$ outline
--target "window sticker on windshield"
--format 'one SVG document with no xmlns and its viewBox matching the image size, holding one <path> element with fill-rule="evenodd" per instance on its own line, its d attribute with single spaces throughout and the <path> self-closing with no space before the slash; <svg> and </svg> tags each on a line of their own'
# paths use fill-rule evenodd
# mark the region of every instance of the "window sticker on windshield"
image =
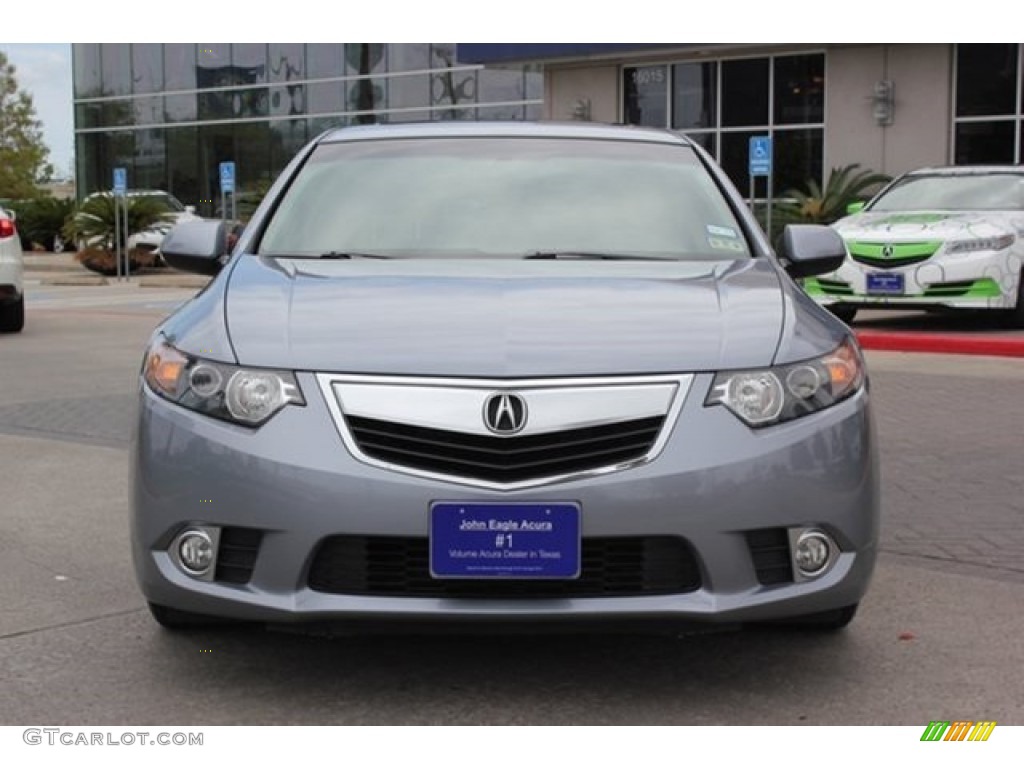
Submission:
<svg viewBox="0 0 1024 768">
<path fill-rule="evenodd" d="M 738 238 L 737 232 L 732 228 L 708 224 L 706 228 L 708 235 L 712 237 L 722 237 L 735 239 Z"/>
<path fill-rule="evenodd" d="M 711 248 L 719 250 L 725 250 L 742 253 L 746 251 L 742 242 L 737 239 L 729 239 L 714 237 L 708 237 L 708 243 Z"/>
</svg>

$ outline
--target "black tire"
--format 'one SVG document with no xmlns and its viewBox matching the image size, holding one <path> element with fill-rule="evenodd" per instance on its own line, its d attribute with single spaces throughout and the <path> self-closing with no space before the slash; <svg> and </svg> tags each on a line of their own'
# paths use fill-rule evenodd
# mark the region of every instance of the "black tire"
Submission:
<svg viewBox="0 0 1024 768">
<path fill-rule="evenodd" d="M 184 611 L 160 605 L 150 602 L 148 605 L 151 615 L 163 628 L 175 631 L 180 631 L 229 625 L 236 623 L 228 619 Z"/>
<path fill-rule="evenodd" d="M 1024 329 L 1024 272 L 1023 270 L 1018 283 L 1017 299 L 1015 308 L 1003 311 L 1000 318 L 1002 325 L 1007 328 L 1014 329 Z"/>
<path fill-rule="evenodd" d="M 0 332 L 7 333 L 14 333 L 19 332 L 23 329 L 24 323 L 24 296 L 22 295 L 16 301 L 8 303 L 0 303 Z"/>
<path fill-rule="evenodd" d="M 858 310 L 857 307 L 846 305 L 836 305 L 828 307 L 828 308 L 831 313 L 848 325 L 854 321 Z"/>
<path fill-rule="evenodd" d="M 845 607 L 828 611 L 771 622 L 772 626 L 780 626 L 808 632 L 833 632 L 841 630 L 848 626 L 856 614 L 858 607 L 858 603 Z"/>
</svg>

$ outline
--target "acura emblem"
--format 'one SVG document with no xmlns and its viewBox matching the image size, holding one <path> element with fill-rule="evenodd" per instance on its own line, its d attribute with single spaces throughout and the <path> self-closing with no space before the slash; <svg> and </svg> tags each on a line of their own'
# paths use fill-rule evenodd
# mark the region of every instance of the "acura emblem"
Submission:
<svg viewBox="0 0 1024 768">
<path fill-rule="evenodd" d="M 891 244 L 885 244 L 882 248 L 881 253 L 884 258 L 892 258 L 894 251 L 894 246 Z"/>
<path fill-rule="evenodd" d="M 484 402 L 483 417 L 485 425 L 490 431 L 498 435 L 510 435 L 518 433 L 525 427 L 527 419 L 527 409 L 525 400 L 519 395 L 512 393 L 497 393 L 490 395 Z"/>
</svg>

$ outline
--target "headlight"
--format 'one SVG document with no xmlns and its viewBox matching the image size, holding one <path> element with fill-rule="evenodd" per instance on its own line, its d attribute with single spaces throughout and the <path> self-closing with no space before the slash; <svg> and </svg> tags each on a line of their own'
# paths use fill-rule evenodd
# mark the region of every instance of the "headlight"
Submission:
<svg viewBox="0 0 1024 768">
<path fill-rule="evenodd" d="M 245 368 L 206 360 L 182 353 L 161 339 L 148 350 L 143 365 L 143 379 L 155 393 L 182 406 L 216 418 L 249 426 L 259 426 L 287 404 L 305 405 L 298 383 L 290 372 Z"/>
<path fill-rule="evenodd" d="M 996 251 L 1004 249 L 1012 245 L 1016 237 L 1012 234 L 1006 234 L 996 237 L 980 238 L 964 240 L 956 240 L 948 242 L 946 246 L 946 253 L 951 254 L 990 250 Z"/>
<path fill-rule="evenodd" d="M 860 389 L 864 381 L 864 366 L 860 353 L 851 341 L 847 340 L 829 354 L 813 360 L 761 370 L 724 372 L 717 374 L 705 402 L 706 406 L 723 405 L 751 427 L 762 427 L 794 419 L 826 408 L 850 396 Z"/>
</svg>

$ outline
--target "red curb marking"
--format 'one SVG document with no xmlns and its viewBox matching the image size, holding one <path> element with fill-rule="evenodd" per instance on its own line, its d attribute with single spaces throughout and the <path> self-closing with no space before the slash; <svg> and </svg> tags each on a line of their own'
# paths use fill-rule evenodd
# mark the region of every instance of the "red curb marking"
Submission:
<svg viewBox="0 0 1024 768">
<path fill-rule="evenodd" d="M 1024 357 L 1024 338 L 990 337 L 982 337 L 960 334 L 939 334 L 900 332 L 856 331 L 858 340 L 863 349 L 915 352 L 925 352 L 951 354 L 982 355 L 1010 357 Z"/>
</svg>

